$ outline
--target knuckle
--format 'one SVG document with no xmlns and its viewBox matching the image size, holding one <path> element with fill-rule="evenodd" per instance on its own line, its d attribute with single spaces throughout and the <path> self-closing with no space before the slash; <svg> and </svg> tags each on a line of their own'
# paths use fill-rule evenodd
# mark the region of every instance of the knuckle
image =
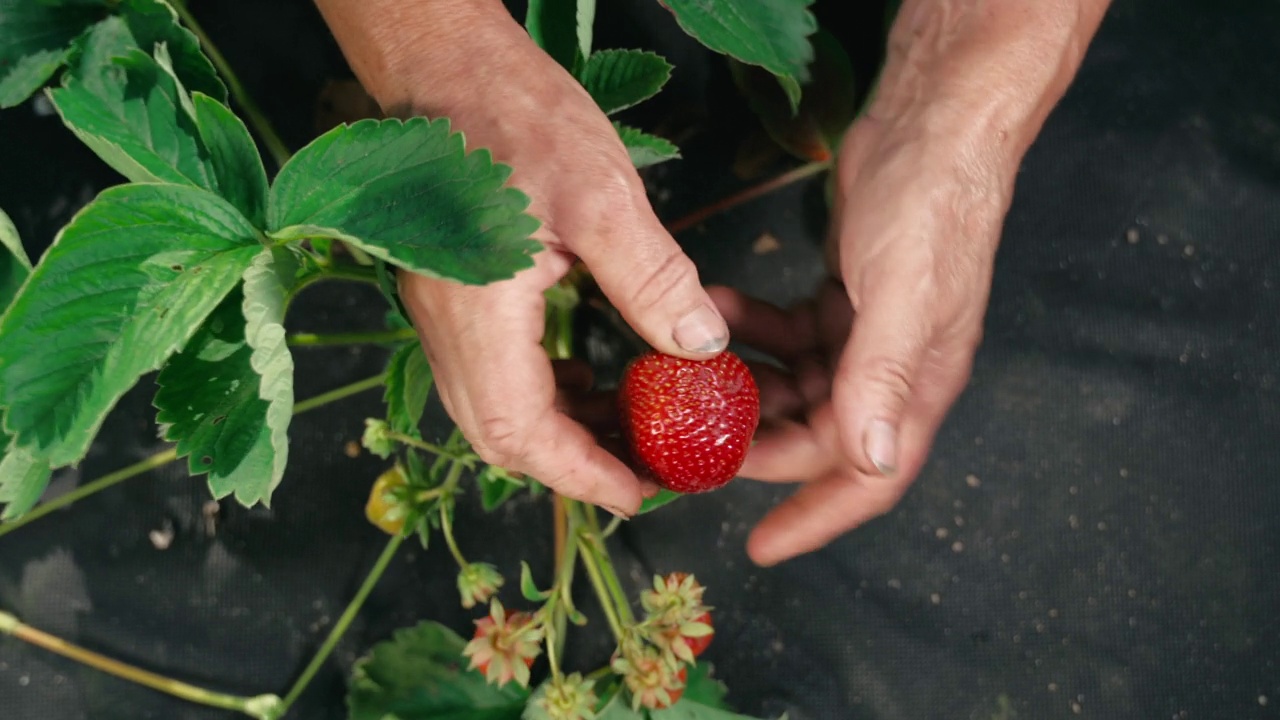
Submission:
<svg viewBox="0 0 1280 720">
<path fill-rule="evenodd" d="M 637 282 L 628 295 L 627 301 L 634 312 L 644 313 L 660 306 L 682 287 L 692 286 L 699 282 L 696 268 L 690 259 L 677 247 L 671 247 L 653 264 L 649 268 Z"/>
<path fill-rule="evenodd" d="M 503 415 L 493 415 L 477 419 L 476 437 L 472 442 L 474 450 L 486 463 L 507 467 L 517 467 L 525 455 L 528 447 L 528 434 L 526 428 L 510 417 Z"/>
<path fill-rule="evenodd" d="M 862 375 L 867 382 L 880 391 L 890 394 L 893 400 L 905 403 L 909 396 L 912 387 L 913 373 L 909 363 L 899 358 L 886 355 L 876 355 L 869 358 L 862 367 Z"/>
<path fill-rule="evenodd" d="M 554 213 L 558 230 L 563 233 L 565 242 L 572 248 L 584 242 L 595 243 L 601 238 L 616 235 L 619 215 L 634 214 L 637 206 L 634 182 L 628 171 L 632 172 L 630 166 L 618 169 L 609 159 L 611 154 L 602 148 L 591 155 L 599 160 L 584 173 L 589 180 L 590 192 L 566 194 L 556 205 Z"/>
</svg>

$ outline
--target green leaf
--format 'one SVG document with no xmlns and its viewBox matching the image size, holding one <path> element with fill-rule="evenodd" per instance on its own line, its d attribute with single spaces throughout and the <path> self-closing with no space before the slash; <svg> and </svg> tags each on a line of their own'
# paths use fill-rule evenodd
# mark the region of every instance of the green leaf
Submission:
<svg viewBox="0 0 1280 720">
<path fill-rule="evenodd" d="M 433 373 L 419 342 L 411 342 L 404 345 L 393 354 L 388 364 L 384 396 L 387 407 L 387 419 L 393 431 L 420 438 L 419 427 L 433 383 Z"/>
<path fill-rule="evenodd" d="M 809 79 L 807 69 L 814 55 L 807 37 L 817 30 L 817 21 L 808 9 L 813 0 L 754 0 L 748 3 L 737 0 L 660 0 L 673 14 L 684 31 L 710 49 L 749 64 L 761 66 L 776 76 L 787 94 L 792 108 L 798 107 L 801 93 L 800 85 Z"/>
<path fill-rule="evenodd" d="M 642 514 L 653 511 L 682 497 L 682 494 L 663 488 L 652 498 L 644 499 L 637 514 Z"/>
<path fill-rule="evenodd" d="M 132 181 L 186 184 L 216 190 L 216 183 L 194 119 L 183 107 L 184 91 L 154 57 L 128 45 L 131 41 L 123 20 L 111 18 L 95 26 L 84 38 L 82 71 L 67 76 L 62 87 L 48 93 L 66 125 L 106 163 Z"/>
<path fill-rule="evenodd" d="M 191 475 L 208 474 L 208 483 L 214 498 L 222 498 L 235 492 L 242 503 L 254 495 L 252 488 L 261 485 L 261 478 L 271 476 L 274 463 L 271 433 L 266 423 L 268 403 L 259 397 L 261 378 L 251 365 L 252 348 L 246 342 L 242 292 L 238 287 L 214 310 L 182 352 L 172 357 L 157 377 L 158 390 L 154 402 L 164 438 L 175 443 L 178 457 L 189 457 L 188 465 Z"/>
<path fill-rule="evenodd" d="M 628 152 L 633 165 L 638 169 L 681 157 L 678 147 L 666 140 L 643 132 L 635 128 L 614 122 L 614 126 Z"/>
<path fill-rule="evenodd" d="M 451 630 L 435 622 L 424 622 L 414 627 L 398 630 L 391 640 L 375 645 L 369 654 L 356 663 L 347 696 L 350 720 L 385 720 L 389 715 L 401 720 L 518 720 L 530 693 L 512 682 L 500 688 L 487 684 L 479 672 L 466 670 L 467 660 L 461 655 L 466 642 Z"/>
<path fill-rule="evenodd" d="M 731 709 L 725 701 L 727 694 L 727 687 L 721 682 L 711 677 L 711 669 L 709 664 L 703 661 L 695 664 L 688 672 L 685 691 L 683 697 L 698 704 L 718 709 L 727 710 Z"/>
<path fill-rule="evenodd" d="M 267 402 L 266 426 L 269 431 L 272 454 L 271 473 L 260 477 L 257 486 L 236 489 L 236 499 L 248 506 L 260 501 L 269 506 L 270 495 L 279 484 L 286 468 L 288 455 L 288 429 L 293 413 L 294 396 L 293 389 L 294 365 L 286 340 L 284 321 L 289 293 L 295 285 L 299 264 L 292 250 L 285 248 L 263 249 L 244 273 L 244 297 L 245 339 L 253 350 L 250 360 L 252 368 L 261 378 L 257 396 Z"/>
<path fill-rule="evenodd" d="M 125 185 L 106 190 L 62 230 L 0 322 L 0 343 L 7 351 L 0 358 L 0 406 L 5 407 L 5 426 L 17 445 L 49 460 L 52 467 L 67 465 L 82 458 L 106 414 L 134 383 L 184 346 L 210 312 L 235 285 L 259 248 L 256 230 L 227 202 L 203 190 L 175 185 Z"/>
<path fill-rule="evenodd" d="M 194 115 L 200 137 L 209 154 L 209 163 L 220 195 L 228 200 L 257 227 L 265 227 L 268 181 L 262 160 L 245 124 L 223 104 L 201 92 L 193 95 Z"/>
<path fill-rule="evenodd" d="M 192 92 L 200 92 L 226 104 L 228 98 L 227 90 L 209 59 L 202 51 L 197 37 L 180 24 L 178 16 L 171 6 L 160 0 L 122 0 L 116 10 L 125 21 L 138 47 L 147 54 L 153 53 L 156 44 L 164 43 L 172 57 L 174 71 L 184 86 Z"/>
<path fill-rule="evenodd" d="M 596 716 L 596 720 L 647 720 L 647 715 L 642 711 L 633 710 L 627 701 L 627 695 L 619 690 L 600 711 Z"/>
<path fill-rule="evenodd" d="M 532 39 L 560 64 L 572 73 L 576 73 L 590 54 L 596 5 L 596 0 L 529 0 L 527 9 L 525 26 Z"/>
<path fill-rule="evenodd" d="M 0 210 L 0 312 L 8 305 L 16 295 L 31 271 L 31 263 L 22 245 L 16 228 L 7 214 Z"/>
<path fill-rule="evenodd" d="M 52 472 L 48 463 L 20 448 L 10 448 L 0 462 L 0 504 L 5 504 L 5 509 L 0 519 L 6 521 L 16 519 L 27 512 L 36 505 L 48 484 Z"/>
<path fill-rule="evenodd" d="M 106 0 L 0 0 L 0 71 L 0 109 L 13 107 L 23 102 L 42 87 L 64 65 L 71 53 L 71 42 L 88 27 L 106 15 Z"/>
<path fill-rule="evenodd" d="M 466 153 L 462 136 L 451 131 L 447 120 L 365 120 L 329 131 L 298 152 L 280 172 L 270 192 L 268 223 L 272 237 L 286 241 L 315 236 L 339 238 L 378 258 L 404 269 L 478 285 L 508 278 L 533 264 L 531 255 L 542 247 L 529 237 L 539 226 L 537 219 L 523 213 L 530 200 L 520 191 L 504 186 L 512 170 L 507 166 L 493 163 L 487 149 Z"/>
<path fill-rule="evenodd" d="M 670 78 L 672 67 L 663 57 L 651 52 L 636 50 L 603 50 L 591 55 L 578 75 L 578 79 L 604 113 L 610 114 L 635 105 L 657 94 Z"/>
<path fill-rule="evenodd" d="M 840 42 L 826 30 L 820 29 L 813 37 L 815 59 L 810 68 L 811 79 L 804 87 L 804 94 L 797 111 L 793 112 L 788 98 L 769 73 L 757 67 L 731 61 L 731 68 L 734 81 L 769 134 L 782 148 L 801 159 L 811 161 L 826 161 L 835 156 L 844 133 L 853 121 L 858 111 L 855 79 L 851 61 Z"/>
<path fill-rule="evenodd" d="M 539 590 L 533 578 L 531 570 L 527 562 L 521 560 L 521 567 L 520 588 L 523 597 L 531 602 L 543 602 L 552 595 L 550 591 Z"/>
<path fill-rule="evenodd" d="M 389 268 L 386 262 L 376 258 L 373 263 L 379 290 L 387 301 L 390 307 L 386 316 L 388 327 L 408 328 L 413 326 L 408 317 L 408 313 L 399 294 L 399 290 L 394 267 Z"/>
<path fill-rule="evenodd" d="M 478 475 L 477 480 L 481 489 L 481 501 L 484 511 L 491 512 L 516 494 L 524 487 L 524 483 L 511 476 L 506 470 L 498 466 L 486 465 Z"/>
</svg>

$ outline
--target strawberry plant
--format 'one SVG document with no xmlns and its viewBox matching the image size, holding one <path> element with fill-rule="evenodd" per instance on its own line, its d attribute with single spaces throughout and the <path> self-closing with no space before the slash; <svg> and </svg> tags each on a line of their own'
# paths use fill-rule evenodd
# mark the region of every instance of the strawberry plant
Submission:
<svg viewBox="0 0 1280 720">
<path fill-rule="evenodd" d="M 347 702 L 352 720 L 426 717 L 720 719 L 736 718 L 700 656 L 712 640 L 714 615 L 696 578 L 678 572 L 659 577 L 636 599 L 627 596 L 610 560 L 608 541 L 620 520 L 602 526 L 593 507 L 547 493 L 536 481 L 481 462 L 458 431 L 430 439 L 420 430 L 432 392 L 432 372 L 397 296 L 393 273 L 408 270 L 477 286 L 509 278 L 532 265 L 538 221 L 527 213 L 528 198 L 507 183 L 511 171 L 482 148 L 469 148 L 447 118 L 372 119 L 343 124 L 290 153 L 181 2 L 157 0 L 0 0 L 0 108 L 12 108 L 41 93 L 73 135 L 127 181 L 103 191 L 74 215 L 35 264 L 29 260 L 12 222 L 0 212 L 0 372 L 2 536 L 85 496 L 178 459 L 205 481 L 213 498 L 266 506 L 287 476 L 292 417 L 358 392 L 383 387 L 385 415 L 364 420 L 362 445 L 388 463 L 372 485 L 364 513 L 390 540 L 313 660 L 288 692 L 245 698 L 200 689 L 71 645 L 0 612 L 0 631 L 183 699 L 266 718 L 283 717 L 328 657 L 402 542 L 440 539 L 458 564 L 458 602 L 479 615 L 467 633 L 425 621 L 372 648 L 353 668 Z M 848 62 L 832 39 L 817 29 L 806 0 L 756 2 L 664 0 L 682 30 L 733 64 L 735 80 L 778 144 L 809 163 L 753 193 L 825 171 L 855 108 Z M 742 361 L 729 353 L 703 365 L 646 355 L 627 374 L 622 412 L 636 458 L 668 488 L 644 504 L 645 513 L 690 492 L 713 489 L 735 476 L 760 415 L 754 382 Z M 346 340 L 392 345 L 386 372 L 314 398 L 295 398 L 293 352 L 334 339 L 288 332 L 288 308 L 299 294 L 323 281 L 368 283 L 381 288 L 390 305 L 387 330 Z M 674 68 L 651 51 L 592 48 L 593 0 L 532 0 L 526 22 L 530 36 L 577 78 L 607 115 L 633 106 L 657 94 Z M 453 534 L 454 509 L 470 487 L 488 511 L 520 492 L 542 495 L 557 506 L 557 554 L 553 577 L 540 582 L 525 563 L 515 597 L 494 566 L 469 560 Z M 125 392 L 154 376 L 156 422 L 172 449 L 41 504 L 52 474 L 83 461 L 105 420 Z M 580 569 L 595 592 L 617 649 L 605 665 L 583 671 L 562 667 L 565 634 L 589 620 L 574 604 L 572 589 Z M 589 279 L 582 270 L 548 293 L 546 348 L 556 358 L 570 354 L 573 314 Z M 614 123 L 637 168 L 680 158 L 676 145 L 644 130 Z M 673 449 L 668 437 L 650 432 L 656 417 L 675 411 L 695 430 L 694 444 Z M 825 95 L 801 94 L 821 77 Z M 751 191 L 708 212 L 753 196 Z M 675 380 L 689 370 L 696 382 Z"/>
</svg>

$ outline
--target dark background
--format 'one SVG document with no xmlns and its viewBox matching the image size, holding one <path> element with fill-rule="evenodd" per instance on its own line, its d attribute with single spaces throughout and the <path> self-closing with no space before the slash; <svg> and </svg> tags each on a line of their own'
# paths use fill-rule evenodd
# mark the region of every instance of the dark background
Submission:
<svg viewBox="0 0 1280 720">
<path fill-rule="evenodd" d="M 808 719 L 1280 718 L 1278 401 L 1280 188 L 1280 8 L 1275 3 L 1117 0 L 1075 84 L 1026 158 L 1000 252 L 987 328 L 971 386 L 943 427 L 931 463 L 898 509 L 817 553 L 766 571 L 753 566 L 742 551 L 746 533 L 787 489 L 741 482 L 628 523 L 613 549 L 625 579 L 638 587 L 652 571 L 691 570 L 709 584 L 719 632 L 708 654 L 741 711 Z M 270 511 L 223 503 L 211 522 L 205 518 L 206 488 L 175 465 L 116 487 L 0 540 L 0 605 L 33 625 L 107 653 L 212 688 L 247 694 L 284 691 L 310 657 L 385 541 L 362 517 L 361 506 L 381 462 L 342 452 L 381 407 L 376 391 L 296 420 L 291 469 Z M 670 220 L 750 183 L 730 170 L 758 129 L 729 83 L 724 63 L 681 36 L 656 2 L 601 2 L 598 46 L 652 46 L 678 66 L 670 90 L 632 115 L 635 125 L 678 129 L 685 160 L 656 168 L 649 178 L 659 212 Z M 195 11 L 292 146 L 312 137 L 321 85 L 348 72 L 315 10 L 304 0 L 195 2 Z M 680 236 L 708 282 L 730 283 L 780 303 L 805 297 L 820 276 L 821 182 L 815 179 L 720 216 Z M 34 103 L 0 114 L 0 205 L 13 216 L 33 253 L 41 251 L 76 209 L 117 178 Z M 232 716 L 170 700 L 7 639 L 0 641 L 0 719 L 212 719 Z M 343 717 L 344 676 L 357 655 L 401 626 L 432 617 L 465 632 L 469 616 L 457 606 L 452 562 L 443 548 L 406 547 L 295 714 L 319 720 Z M 460 510 L 459 539 L 474 558 L 493 561 L 514 581 L 521 555 L 544 577 L 549 564 L 550 509 L 544 502 L 520 499 L 481 523 L 474 505 Z M 56 475 L 53 495 L 158 451 L 148 381 L 124 400 L 81 469 Z M 376 293 L 344 285 L 309 292 L 290 324 L 297 330 L 377 328 L 384 308 Z M 379 372 L 384 350 L 297 350 L 299 398 Z M 848 45 L 866 80 L 881 51 L 878 3 L 856 3 L 852 19 L 833 26 L 833 0 L 817 9 Z M 572 642 L 570 664 L 590 668 L 605 659 L 607 634 L 599 621 Z M 754 251 L 766 232 L 779 242 L 775 252 Z M 173 538 L 163 551 L 151 541 L 152 530 Z"/>
</svg>

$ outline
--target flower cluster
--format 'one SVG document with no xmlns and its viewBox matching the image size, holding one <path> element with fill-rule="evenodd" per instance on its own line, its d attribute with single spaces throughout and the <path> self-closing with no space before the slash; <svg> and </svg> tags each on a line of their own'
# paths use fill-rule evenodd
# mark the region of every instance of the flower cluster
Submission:
<svg viewBox="0 0 1280 720">
<path fill-rule="evenodd" d="M 711 624 L 710 607 L 702 603 L 704 589 L 693 576 L 685 573 L 673 573 L 666 576 L 655 576 L 652 588 L 641 594 L 641 604 L 646 613 L 646 618 L 624 637 L 611 663 L 612 670 L 621 676 L 631 696 L 633 711 L 640 708 L 661 709 L 675 704 L 682 697 L 687 679 L 688 668 L 709 645 L 714 631 Z"/>
</svg>

